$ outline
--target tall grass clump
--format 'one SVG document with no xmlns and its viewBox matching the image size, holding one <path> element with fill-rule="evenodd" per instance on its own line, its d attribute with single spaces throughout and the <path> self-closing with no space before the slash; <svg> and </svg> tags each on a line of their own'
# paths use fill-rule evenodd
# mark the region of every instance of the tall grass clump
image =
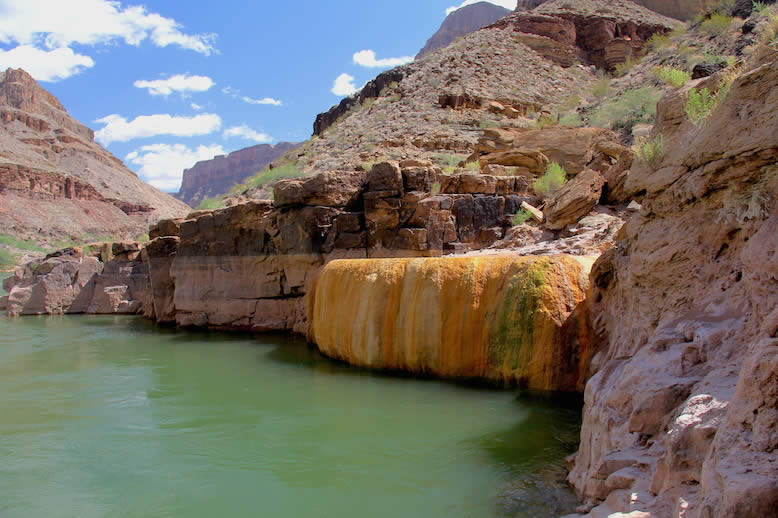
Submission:
<svg viewBox="0 0 778 518">
<path fill-rule="evenodd" d="M 522 224 L 528 221 L 532 217 L 531 213 L 523 209 L 521 209 L 512 217 L 511 222 L 512 226 L 517 226 Z"/>
<path fill-rule="evenodd" d="M 654 73 L 657 78 L 663 82 L 677 89 L 685 85 L 691 78 L 691 74 L 686 71 L 667 66 L 654 68 Z"/>
<path fill-rule="evenodd" d="M 754 1 L 753 3 L 752 1 L 752 12 L 757 14 L 761 14 L 767 9 L 768 5 L 767 3 Z"/>
<path fill-rule="evenodd" d="M 664 157 L 665 147 L 664 137 L 660 135 L 654 139 L 645 139 L 636 143 L 634 150 L 638 158 L 648 164 L 655 169 Z"/>
<path fill-rule="evenodd" d="M 622 95 L 607 100 L 589 115 L 590 125 L 608 129 L 623 129 L 630 131 L 635 124 L 642 123 L 652 123 L 656 116 L 656 105 L 662 95 L 661 90 L 651 87 L 645 87 L 626 91 Z"/>
<path fill-rule="evenodd" d="M 556 162 L 553 162 L 547 166 L 546 170 L 544 175 L 536 180 L 533 185 L 533 190 L 538 194 L 545 196 L 552 193 L 564 185 L 567 180 L 567 175 L 566 171 L 562 165 Z"/>
<path fill-rule="evenodd" d="M 604 98 L 609 94 L 610 90 L 610 85 L 611 79 L 607 76 L 602 76 L 595 82 L 591 89 L 591 93 L 595 98 L 600 99 Z"/>
<path fill-rule="evenodd" d="M 711 93 L 706 87 L 699 89 L 694 89 L 690 90 L 685 105 L 685 111 L 689 119 L 695 124 L 699 124 L 707 118 L 715 106 L 716 102 L 716 96 Z"/>
</svg>

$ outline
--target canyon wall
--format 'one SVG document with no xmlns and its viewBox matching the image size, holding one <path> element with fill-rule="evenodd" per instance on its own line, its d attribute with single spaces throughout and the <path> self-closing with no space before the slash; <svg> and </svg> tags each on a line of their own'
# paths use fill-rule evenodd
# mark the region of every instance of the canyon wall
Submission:
<svg viewBox="0 0 778 518">
<path fill-rule="evenodd" d="M 340 260 L 328 263 L 316 281 L 313 296 L 309 298 L 309 338 L 326 355 L 359 366 L 440 377 L 484 379 L 545 390 L 581 390 L 592 345 L 587 323 L 588 315 L 582 303 L 587 293 L 590 259 L 568 256 L 528 257 L 503 256 L 415 259 Z"/>
<path fill-rule="evenodd" d="M 689 89 L 706 87 L 714 91 L 728 86 L 722 74 L 694 82 L 661 100 L 654 135 L 664 134 L 664 158 L 655 169 L 645 164 L 633 169 L 626 182 L 628 191 L 645 194 L 642 210 L 625 225 L 621 240 L 594 265 L 592 276 L 595 323 L 606 345 L 593 361 L 594 375 L 587 384 L 580 450 L 574 458 L 570 481 L 597 518 L 615 512 L 647 511 L 658 517 L 683 516 L 695 518 L 776 516 L 778 506 L 778 248 L 778 52 L 763 47 L 731 86 L 724 102 L 696 126 L 683 113 Z"/>
</svg>

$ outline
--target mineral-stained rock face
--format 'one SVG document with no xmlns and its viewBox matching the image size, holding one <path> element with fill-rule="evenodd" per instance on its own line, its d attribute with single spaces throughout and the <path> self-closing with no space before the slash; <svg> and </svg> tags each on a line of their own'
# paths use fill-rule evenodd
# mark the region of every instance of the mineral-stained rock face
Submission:
<svg viewBox="0 0 778 518">
<path fill-rule="evenodd" d="M 262 144 L 235 151 L 226 156 L 218 156 L 211 160 L 198 162 L 195 166 L 184 171 L 181 187 L 176 197 L 191 206 L 197 206 L 202 199 L 227 193 L 232 186 L 255 174 L 290 150 L 294 149 L 299 144 L 284 142 L 274 145 Z"/>
<path fill-rule="evenodd" d="M 636 168 L 627 180 L 634 190 L 645 192 L 642 209 L 624 228 L 621 240 L 594 265 L 592 276 L 595 320 L 607 346 L 596 355 L 593 365 L 595 374 L 587 384 L 581 444 L 569 479 L 583 498 L 599 506 L 591 516 L 601 516 L 609 512 L 650 511 L 653 516 L 728 517 L 772 517 L 778 508 L 778 309 L 778 240 L 775 228 L 778 223 L 778 64 L 775 53 L 766 52 L 762 62 L 751 66 L 733 83 L 726 100 L 702 124 L 662 119 L 674 112 L 663 108 L 657 126 L 671 131 L 672 138 L 666 138 L 665 158 L 656 170 Z M 666 106 L 674 106 L 686 93 L 680 90 L 661 101 Z"/>
<path fill-rule="evenodd" d="M 333 261 L 326 266 L 317 280 L 314 295 L 309 302 L 310 318 L 309 337 L 324 354 L 359 366 L 449 377 L 479 378 L 526 385 L 531 388 L 549 390 L 579 390 L 591 348 L 586 327 L 586 309 L 578 306 L 586 296 L 589 260 L 569 256 L 529 257 L 524 258 L 492 256 L 469 258 L 356 260 Z"/>
<path fill-rule="evenodd" d="M 184 204 L 144 183 L 119 160 L 93 141 L 94 134 L 91 130 L 71 117 L 55 97 L 39 86 L 35 80 L 22 70 L 9 69 L 0 74 L 0 146 L 3 150 L 0 163 L 0 227 L 6 233 L 35 241 L 46 246 L 64 238 L 85 242 L 96 237 L 134 238 L 146 232 L 149 223 L 158 219 L 182 216 L 188 211 Z"/>
<path fill-rule="evenodd" d="M 416 56 L 417 60 L 428 53 L 446 46 L 453 42 L 456 38 L 467 35 L 496 21 L 511 12 L 509 10 L 488 2 L 478 2 L 459 9 L 447 16 L 439 30 L 430 38 Z"/>
</svg>

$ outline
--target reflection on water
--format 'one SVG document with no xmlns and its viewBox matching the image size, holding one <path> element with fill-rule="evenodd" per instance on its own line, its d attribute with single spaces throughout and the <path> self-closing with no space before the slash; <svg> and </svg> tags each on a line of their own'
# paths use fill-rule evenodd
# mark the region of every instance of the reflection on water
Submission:
<svg viewBox="0 0 778 518">
<path fill-rule="evenodd" d="M 552 516 L 572 510 L 576 503 L 564 484 L 564 457 L 574 450 L 580 421 L 580 403 L 433 381 L 377 375 L 330 361 L 293 337 L 180 331 L 156 326 L 138 317 L 36 317 L 0 321 L 0 488 L 0 517 L 99 517 L 196 516 L 479 517 Z"/>
</svg>

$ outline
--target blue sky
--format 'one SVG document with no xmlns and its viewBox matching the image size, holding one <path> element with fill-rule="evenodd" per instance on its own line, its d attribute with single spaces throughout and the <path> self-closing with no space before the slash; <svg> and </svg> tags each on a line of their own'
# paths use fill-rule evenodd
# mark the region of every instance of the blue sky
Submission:
<svg viewBox="0 0 778 518">
<path fill-rule="evenodd" d="M 464 4 L 461 0 L 396 0 L 372 3 L 353 0 L 268 2 L 181 0 L 118 1 L 106 0 L 0 0 L 0 68 L 23 67 L 57 97 L 74 117 L 96 130 L 97 140 L 151 184 L 166 191 L 178 191 L 182 170 L 198 161 L 255 144 L 306 140 L 310 135 L 314 117 L 382 71 L 412 57 L 441 24 L 448 10 Z M 516 0 L 493 0 L 512 9 Z"/>
</svg>

